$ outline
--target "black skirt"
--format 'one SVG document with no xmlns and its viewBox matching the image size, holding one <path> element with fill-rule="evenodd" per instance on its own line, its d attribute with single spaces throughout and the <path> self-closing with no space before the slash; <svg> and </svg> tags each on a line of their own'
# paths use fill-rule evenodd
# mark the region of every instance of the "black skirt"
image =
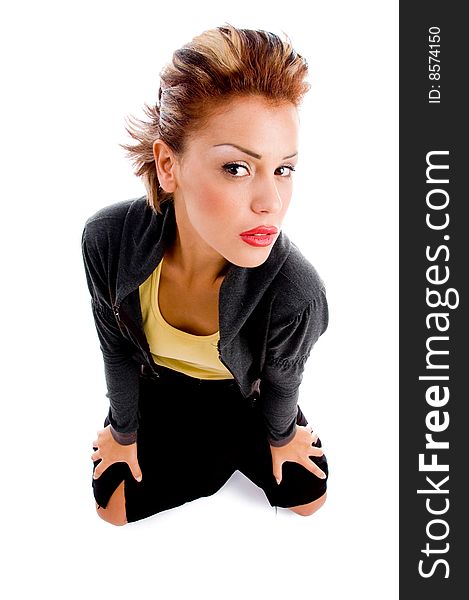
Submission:
<svg viewBox="0 0 469 600">
<path fill-rule="evenodd" d="M 124 488 L 127 522 L 133 522 L 197 499 L 214 494 L 224 485 L 235 471 L 239 470 L 264 492 L 271 506 L 290 507 L 309 503 L 321 497 L 326 491 L 326 480 L 320 479 L 300 464 L 293 462 L 283 463 L 281 485 L 273 477 L 271 453 L 258 403 L 242 396 L 234 380 L 204 380 L 196 379 L 160 366 L 158 378 L 140 377 L 139 426 L 137 433 L 137 455 L 142 474 L 142 482 L 135 481 L 126 463 L 116 463 L 107 468 L 98 479 L 92 481 L 94 496 L 98 505 L 105 508 L 111 496 L 121 482 L 125 480 Z M 326 457 L 309 457 L 328 475 L 328 470 Z M 307 425 L 306 419 L 298 406 L 297 424 Z M 322 446 L 320 440 L 314 445 Z"/>
</svg>

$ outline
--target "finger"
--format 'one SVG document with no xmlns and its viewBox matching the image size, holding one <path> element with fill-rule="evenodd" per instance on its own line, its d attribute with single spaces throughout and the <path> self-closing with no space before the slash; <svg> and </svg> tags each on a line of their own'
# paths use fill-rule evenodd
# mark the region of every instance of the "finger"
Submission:
<svg viewBox="0 0 469 600">
<path fill-rule="evenodd" d="M 326 479 L 326 475 L 314 462 L 310 461 L 302 461 L 301 464 L 309 471 L 321 479 Z"/>
<path fill-rule="evenodd" d="M 282 480 L 282 468 L 283 462 L 280 462 L 276 461 L 274 462 L 273 463 L 273 474 L 276 480 L 279 486 Z"/>
<path fill-rule="evenodd" d="M 98 447 L 98 442 L 97 438 L 94 442 L 93 440 L 93 447 Z"/>
<path fill-rule="evenodd" d="M 312 440 L 313 440 L 312 442 L 313 444 L 317 442 L 319 438 L 317 433 L 313 433 L 312 431 Z"/>
<path fill-rule="evenodd" d="M 98 479 L 106 469 L 109 465 L 104 462 L 104 460 L 101 460 L 101 461 L 96 467 L 93 474 L 93 479 Z"/>
<path fill-rule="evenodd" d="M 138 461 L 136 461 L 132 463 L 128 463 L 132 474 L 135 479 L 139 482 L 143 481 L 142 480 L 142 474 Z"/>
<path fill-rule="evenodd" d="M 313 427 L 310 425 L 306 425 L 305 428 L 311 433 L 313 433 Z"/>
<path fill-rule="evenodd" d="M 97 450 L 91 454 L 91 460 L 95 461 L 100 459 L 101 457 L 99 450 Z"/>
<path fill-rule="evenodd" d="M 323 456 L 324 452 L 322 447 L 318 447 L 310 446 L 312 447 L 308 448 L 308 456 L 314 456 L 318 457 Z"/>
</svg>

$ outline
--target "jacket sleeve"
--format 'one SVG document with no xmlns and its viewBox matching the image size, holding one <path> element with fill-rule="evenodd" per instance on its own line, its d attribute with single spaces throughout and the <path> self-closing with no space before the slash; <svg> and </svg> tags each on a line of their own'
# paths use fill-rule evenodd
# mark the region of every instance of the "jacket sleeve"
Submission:
<svg viewBox="0 0 469 600">
<path fill-rule="evenodd" d="M 112 301 L 110 297 L 106 263 L 106 244 L 99 248 L 99 237 L 95 231 L 92 235 L 85 226 L 82 237 L 82 251 L 88 287 L 91 295 L 91 304 L 93 316 L 103 357 L 105 378 L 107 387 L 107 395 L 110 405 L 106 423 L 110 423 L 112 435 L 117 442 L 124 445 L 130 444 L 136 441 L 138 424 L 138 417 L 139 377 L 138 365 L 132 358 L 132 348 L 130 342 L 124 338 L 112 309 Z"/>
<path fill-rule="evenodd" d="M 269 340 L 263 372 L 261 377 L 260 392 L 261 405 L 269 443 L 273 446 L 279 447 L 287 444 L 295 436 L 298 410 L 297 402 L 305 364 L 315 343 L 326 329 L 328 324 L 328 308 L 325 292 L 321 291 L 319 297 L 310 302 L 302 311 L 291 319 L 275 327 L 274 331 Z"/>
</svg>

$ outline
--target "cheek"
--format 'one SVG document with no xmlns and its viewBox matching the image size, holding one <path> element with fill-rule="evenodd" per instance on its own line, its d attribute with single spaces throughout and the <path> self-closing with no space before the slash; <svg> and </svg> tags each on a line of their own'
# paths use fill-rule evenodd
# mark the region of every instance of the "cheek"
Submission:
<svg viewBox="0 0 469 600">
<path fill-rule="evenodd" d="M 219 215 L 223 213 L 226 209 L 226 201 L 224 200 L 224 196 L 220 191 L 220 190 L 213 186 L 205 186 L 200 195 L 200 201 L 199 205 L 201 210 L 202 210 L 209 215 Z"/>
<path fill-rule="evenodd" d="M 202 181 L 196 192 L 197 203 L 196 201 L 198 216 L 203 215 L 207 221 L 224 221 L 228 223 L 232 220 L 239 206 L 239 202 L 233 197 L 232 190 L 228 189 L 224 186 Z"/>
</svg>

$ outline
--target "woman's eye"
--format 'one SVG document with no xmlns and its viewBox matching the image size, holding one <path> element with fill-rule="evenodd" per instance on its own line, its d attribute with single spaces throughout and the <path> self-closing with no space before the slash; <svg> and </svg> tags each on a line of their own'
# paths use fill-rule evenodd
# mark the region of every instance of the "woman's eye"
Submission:
<svg viewBox="0 0 469 600">
<path fill-rule="evenodd" d="M 234 163 L 229 163 L 222 166 L 223 170 L 230 175 L 234 177 L 241 177 L 245 175 L 248 170 L 246 166 L 240 164 Z"/>
<path fill-rule="evenodd" d="M 248 168 L 244 165 L 237 163 L 228 163 L 222 166 L 222 170 L 226 173 L 233 177 L 242 177 L 246 176 L 249 172 Z M 289 178 L 295 170 L 294 166 L 288 165 L 284 165 L 276 169 L 276 173 L 285 178 Z"/>
<path fill-rule="evenodd" d="M 295 171 L 295 167 L 289 165 L 285 165 L 280 167 L 276 170 L 282 170 L 281 176 L 284 177 L 291 177 L 293 172 Z"/>
</svg>

